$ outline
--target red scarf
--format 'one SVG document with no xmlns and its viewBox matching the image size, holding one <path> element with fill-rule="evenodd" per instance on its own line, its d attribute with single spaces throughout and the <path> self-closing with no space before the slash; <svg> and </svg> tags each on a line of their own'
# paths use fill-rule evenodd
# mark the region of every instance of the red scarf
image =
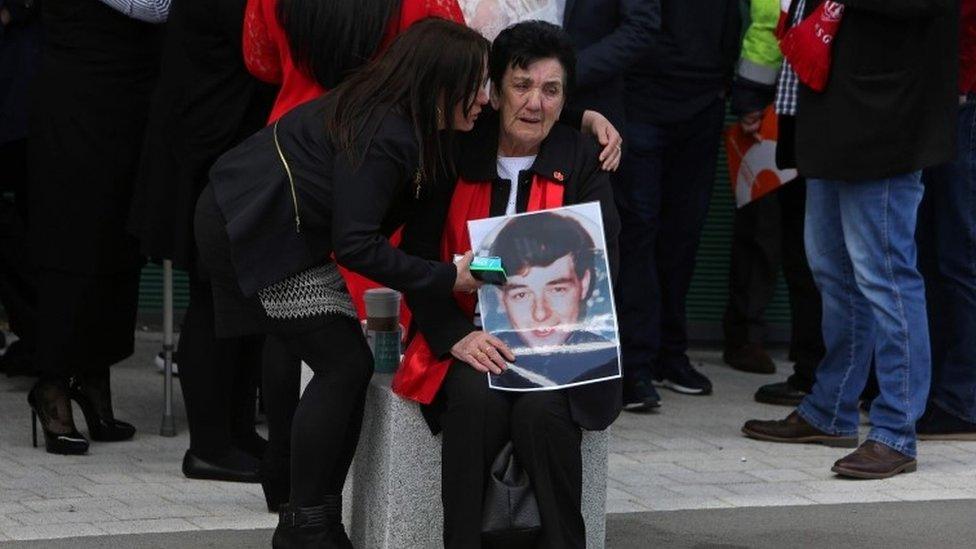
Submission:
<svg viewBox="0 0 976 549">
<path fill-rule="evenodd" d="M 422 334 L 418 332 L 407 347 L 403 362 L 394 377 L 392 386 L 395 393 L 407 399 L 426 404 L 432 402 L 443 382 L 453 358 L 441 359 L 433 353 Z M 471 182 L 461 179 L 457 183 L 449 209 L 441 245 L 441 260 L 452 261 L 454 255 L 464 254 L 471 248 L 467 221 L 489 218 L 492 184 L 484 182 Z M 563 205 L 564 186 L 560 183 L 535 175 L 532 182 L 526 211 L 536 211 L 557 208 Z M 459 306 L 468 318 L 473 318 L 476 302 L 475 294 L 455 293 L 454 297 Z"/>
<path fill-rule="evenodd" d="M 829 77 L 831 61 L 831 49 L 843 16 L 844 5 L 834 1 L 828 0 L 822 3 L 812 14 L 794 27 L 785 32 L 780 41 L 780 48 L 784 56 L 792 67 L 801 82 L 817 92 L 822 92 L 825 88 Z"/>
</svg>

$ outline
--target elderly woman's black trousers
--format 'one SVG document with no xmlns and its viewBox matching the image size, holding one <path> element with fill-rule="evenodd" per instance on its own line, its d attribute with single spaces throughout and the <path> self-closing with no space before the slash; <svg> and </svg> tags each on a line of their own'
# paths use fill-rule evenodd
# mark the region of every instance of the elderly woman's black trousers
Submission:
<svg viewBox="0 0 976 549">
<path fill-rule="evenodd" d="M 439 397 L 445 399 L 445 407 L 439 418 L 442 429 L 442 499 L 444 511 L 444 544 L 447 549 L 476 549 L 481 547 L 481 524 L 484 493 L 492 460 L 509 439 L 513 441 L 516 457 L 531 479 L 542 521 L 542 534 L 537 547 L 568 549 L 585 547 L 584 526 L 581 511 L 582 469 L 580 452 L 581 430 L 572 420 L 566 395 L 559 391 L 524 393 L 508 393 L 489 389 L 485 375 L 462 363 L 456 362 L 451 365 Z"/>
</svg>

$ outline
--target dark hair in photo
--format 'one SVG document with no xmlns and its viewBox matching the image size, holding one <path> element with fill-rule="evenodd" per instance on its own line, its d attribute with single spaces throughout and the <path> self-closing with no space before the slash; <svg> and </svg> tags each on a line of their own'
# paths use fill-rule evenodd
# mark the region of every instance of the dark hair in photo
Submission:
<svg viewBox="0 0 976 549">
<path fill-rule="evenodd" d="M 427 181 L 434 181 L 437 175 L 452 173 L 454 169 L 452 155 L 454 135 L 453 110 L 460 104 L 465 115 L 470 113 L 479 91 L 484 84 L 484 67 L 490 48 L 489 42 L 478 33 L 462 25 L 436 18 L 428 18 L 413 25 L 398 37 L 384 54 L 355 73 L 331 92 L 325 111 L 327 132 L 335 147 L 346 154 L 354 166 L 359 166 L 366 147 L 355 146 L 361 139 L 370 139 L 368 123 L 378 109 L 396 108 L 411 120 L 420 149 L 420 175 Z M 443 122 L 447 131 L 439 131 L 439 122 Z"/>
<path fill-rule="evenodd" d="M 491 245 L 489 255 L 501 257 L 503 269 L 510 275 L 522 274 L 532 267 L 545 267 L 568 254 L 573 258 L 576 275 L 581 279 L 588 271 L 593 273 L 594 263 L 594 241 L 579 221 L 571 217 L 549 212 L 541 212 L 536 214 L 517 216 L 508 221 L 497 235 Z M 590 285 L 591 292 L 595 285 L 595 277 Z"/>
<path fill-rule="evenodd" d="M 489 63 L 489 76 L 496 86 L 500 84 L 506 71 L 511 67 L 526 69 L 533 63 L 541 59 L 556 58 L 562 66 L 565 74 L 564 93 L 568 97 L 575 83 L 576 55 L 572 40 L 568 34 L 561 27 L 544 21 L 533 20 L 518 23 L 503 30 L 492 43 L 492 50 Z"/>
<path fill-rule="evenodd" d="M 327 89 L 335 87 L 353 70 L 361 66 L 374 57 L 392 16 L 399 11 L 400 0 L 278 0 L 277 17 L 287 37 L 291 54 L 295 64 L 322 86 Z"/>
</svg>

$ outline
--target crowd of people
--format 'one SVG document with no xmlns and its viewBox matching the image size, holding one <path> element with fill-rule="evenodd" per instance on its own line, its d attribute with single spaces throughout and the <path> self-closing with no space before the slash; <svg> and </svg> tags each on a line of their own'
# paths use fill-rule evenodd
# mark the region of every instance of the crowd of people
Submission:
<svg viewBox="0 0 976 549">
<path fill-rule="evenodd" d="M 358 443 L 373 360 L 361 326 L 364 290 L 383 285 L 405 295 L 406 353 L 393 382 L 396 394 L 418 403 L 433 433 L 441 433 L 445 547 L 481 547 L 488 469 L 509 443 L 531 481 L 541 523 L 531 543 L 552 548 L 583 547 L 581 430 L 605 430 L 623 410 L 638 413 L 662 408 L 661 388 L 692 397 L 712 394 L 712 382 L 689 360 L 686 303 L 712 192 L 726 115 L 735 115 L 743 133 L 756 136 L 765 112 L 778 118 L 777 167 L 797 169 L 797 179 L 735 211 L 723 359 L 735 370 L 768 374 L 777 368 L 763 346 L 766 310 L 781 269 L 790 294 L 792 376 L 758 388 L 756 401 L 796 407 L 784 420 L 749 420 L 741 431 L 758 440 L 855 448 L 831 469 L 845 478 L 884 478 L 915 470 L 919 438 L 976 439 L 976 232 L 974 144 L 976 121 L 976 0 L 0 0 L 0 298 L 16 340 L 0 361 L 4 372 L 39 377 L 26 399 L 49 453 L 88 454 L 91 441 L 128 441 L 136 429 L 113 415 L 110 367 L 133 353 L 140 272 L 146 261 L 169 260 L 188 273 L 190 298 L 179 336 L 178 367 L 190 438 L 181 469 L 188 478 L 262 483 L 269 511 L 280 513 L 274 547 L 352 547 L 341 521 L 341 492 Z M 468 221 L 594 202 L 600 207 L 618 318 L 623 378 L 552 391 L 504 392 L 489 388 L 485 373 L 499 374 L 517 360 L 509 342 L 479 329 Z M 516 249 L 498 249 L 516 278 L 558 264 L 567 293 L 565 311 L 535 304 L 531 315 L 564 315 L 572 325 L 597 276 L 559 216 L 549 232 L 524 229 Z M 258 388 L 269 428 L 267 440 L 255 430 Z M 858 436 L 859 410 L 867 411 L 871 427 L 863 444 Z M 88 436 L 77 429 L 71 401 L 83 411 Z M 315 372 L 300 396 L 300 364 Z"/>
</svg>

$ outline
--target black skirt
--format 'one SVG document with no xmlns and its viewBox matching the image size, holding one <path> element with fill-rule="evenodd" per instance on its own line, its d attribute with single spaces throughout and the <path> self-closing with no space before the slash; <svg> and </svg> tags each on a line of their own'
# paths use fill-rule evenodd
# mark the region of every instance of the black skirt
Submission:
<svg viewBox="0 0 976 549">
<path fill-rule="evenodd" d="M 213 292 L 216 334 L 220 338 L 257 334 L 300 333 L 315 330 L 324 326 L 334 314 L 330 313 L 291 319 L 272 318 L 267 315 L 257 294 L 250 296 L 244 295 L 238 282 L 238 276 L 232 260 L 230 240 L 226 230 L 226 222 L 217 203 L 212 186 L 208 185 L 203 191 L 196 207 L 194 222 L 195 235 L 199 256 L 200 276 L 210 283 Z"/>
</svg>

